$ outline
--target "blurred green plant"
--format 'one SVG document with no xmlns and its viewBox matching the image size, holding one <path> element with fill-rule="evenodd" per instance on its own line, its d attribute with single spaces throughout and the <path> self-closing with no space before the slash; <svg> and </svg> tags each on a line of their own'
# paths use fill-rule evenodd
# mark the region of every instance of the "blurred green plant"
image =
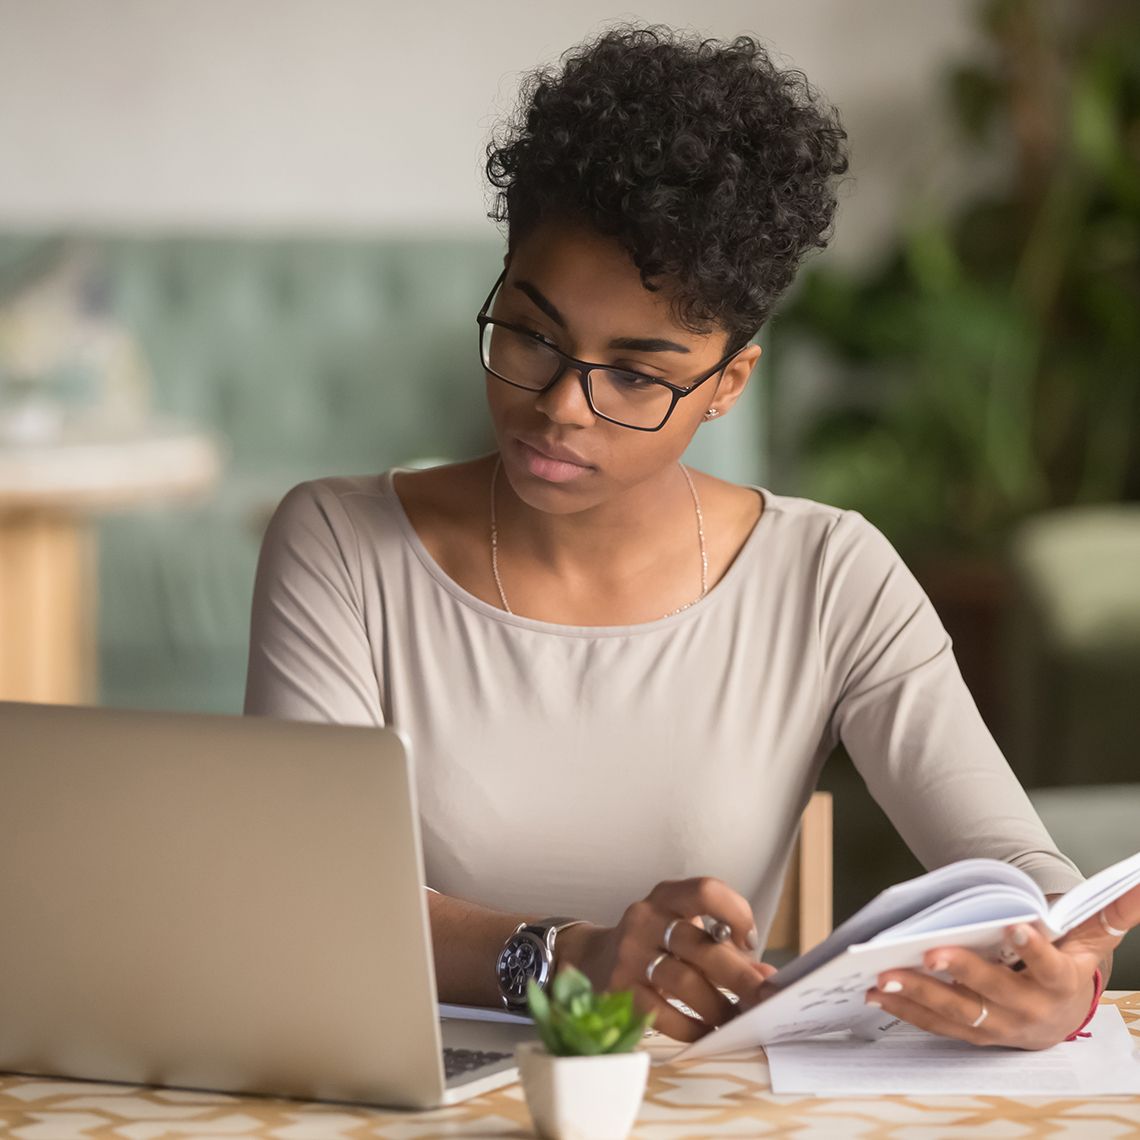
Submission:
<svg viewBox="0 0 1140 1140">
<path fill-rule="evenodd" d="M 654 1019 L 653 1013 L 640 1017 L 634 1011 L 632 990 L 596 994 L 588 978 L 574 967 L 568 966 L 561 969 L 553 980 L 550 998 L 532 979 L 527 986 L 528 1006 L 548 1053 L 560 1056 L 581 1056 L 632 1051 Z"/>
<path fill-rule="evenodd" d="M 815 342 L 843 364 L 847 378 L 841 404 L 814 418 L 800 449 L 805 494 L 868 514 L 904 551 L 994 553 L 1014 521 L 1032 511 L 1078 502 L 1116 500 L 1140 493 L 1140 7 L 1133 3 L 1044 4 L 1033 0 L 992 0 L 979 9 L 993 58 L 956 69 L 949 84 L 956 119 L 979 154 L 999 148 L 1011 158 L 1006 185 L 945 215 L 906 224 L 897 248 L 872 275 L 858 278 L 820 269 L 810 274 L 779 326 Z"/>
</svg>

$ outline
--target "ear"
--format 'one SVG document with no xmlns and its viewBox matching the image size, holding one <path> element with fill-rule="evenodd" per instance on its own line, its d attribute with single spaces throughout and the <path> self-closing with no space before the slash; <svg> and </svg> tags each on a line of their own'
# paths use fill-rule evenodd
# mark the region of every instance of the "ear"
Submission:
<svg viewBox="0 0 1140 1140">
<path fill-rule="evenodd" d="M 726 367 L 716 383 L 716 387 L 709 401 L 709 407 L 715 409 L 719 417 L 727 413 L 743 393 L 754 367 L 762 352 L 762 348 L 755 344 L 750 344 L 743 349 Z"/>
</svg>

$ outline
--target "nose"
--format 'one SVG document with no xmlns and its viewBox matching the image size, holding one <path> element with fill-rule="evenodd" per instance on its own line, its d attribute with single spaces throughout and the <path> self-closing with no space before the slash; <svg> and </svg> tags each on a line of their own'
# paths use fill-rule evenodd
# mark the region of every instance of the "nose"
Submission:
<svg viewBox="0 0 1140 1140">
<path fill-rule="evenodd" d="M 582 426 L 592 426 L 596 421 L 587 398 L 585 380 L 581 373 L 571 365 L 566 365 L 551 386 L 538 395 L 535 402 L 536 408 L 554 422 Z"/>
</svg>

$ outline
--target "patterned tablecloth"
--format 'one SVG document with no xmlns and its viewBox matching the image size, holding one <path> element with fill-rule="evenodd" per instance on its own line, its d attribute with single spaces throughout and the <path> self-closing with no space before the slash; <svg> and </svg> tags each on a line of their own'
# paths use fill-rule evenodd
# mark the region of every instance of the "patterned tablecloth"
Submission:
<svg viewBox="0 0 1140 1140">
<path fill-rule="evenodd" d="M 855 1137 L 879 1140 L 925 1140 L 966 1134 L 1010 1140 L 1034 1137 L 1063 1138 L 1140 1137 L 1140 1096 L 1081 1099 L 1071 1097 L 899 1096 L 834 1098 L 772 1095 L 761 1051 L 675 1065 L 663 1060 L 677 1045 L 658 1038 L 650 1048 L 663 1056 L 654 1066 L 633 1137 L 672 1140 L 685 1138 L 789 1136 L 797 1139 Z M 453 1107 L 422 1113 L 381 1111 L 324 1104 L 110 1084 L 0 1075 L 0 1136 L 34 1140 L 111 1137 L 122 1140 L 199 1137 L 273 1137 L 282 1140 L 336 1140 L 369 1137 L 416 1140 L 438 1137 L 530 1137 L 534 1135 L 520 1086 L 516 1084 Z M 1118 1006 L 1135 1037 L 1140 1038 L 1140 993 L 1112 992 L 1104 997 Z"/>
</svg>

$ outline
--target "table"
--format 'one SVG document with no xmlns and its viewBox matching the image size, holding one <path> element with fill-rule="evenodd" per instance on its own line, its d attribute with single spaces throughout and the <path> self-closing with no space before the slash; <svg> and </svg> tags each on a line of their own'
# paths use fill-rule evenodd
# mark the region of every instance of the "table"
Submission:
<svg viewBox="0 0 1140 1140">
<path fill-rule="evenodd" d="M 199 495 L 214 485 L 221 468 L 221 448 L 212 436 L 174 424 L 154 422 L 127 428 L 73 427 L 40 442 L 0 441 L 0 699 L 83 705 L 95 700 L 95 546 L 89 519 L 93 513 L 167 499 Z"/>
<path fill-rule="evenodd" d="M 655 1056 L 647 1093 L 633 1135 L 644 1140 L 680 1140 L 685 1137 L 793 1136 L 797 1139 L 855 1137 L 879 1140 L 922 1140 L 965 1135 L 983 1139 L 1134 1137 L 1140 1135 L 1140 1096 L 1097 1098 L 1085 1101 L 1069 1097 L 1004 1098 L 995 1096 L 835 1098 L 775 1095 L 768 1091 L 767 1070 L 760 1051 L 674 1065 L 664 1059 L 676 1051 L 676 1043 L 658 1037 L 649 1044 Z M 0 1075 L 0 1135 L 21 1140 L 65 1140 L 72 1137 L 150 1140 L 160 1137 L 274 1137 L 286 1140 L 358 1140 L 365 1137 L 392 1140 L 428 1140 L 433 1137 L 529 1137 L 534 1135 L 521 1089 L 518 1083 L 455 1106 L 423 1113 L 394 1112 L 337 1105 L 110 1084 Z M 1118 1005 L 1140 1045 L 1140 993 L 1110 992 L 1102 999 Z"/>
</svg>

